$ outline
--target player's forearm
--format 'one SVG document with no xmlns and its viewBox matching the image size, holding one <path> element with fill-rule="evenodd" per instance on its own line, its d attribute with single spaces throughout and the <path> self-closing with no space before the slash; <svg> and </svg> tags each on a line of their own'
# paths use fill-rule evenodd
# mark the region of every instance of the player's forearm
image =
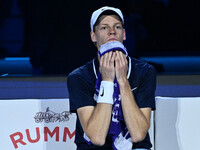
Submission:
<svg viewBox="0 0 200 150">
<path fill-rule="evenodd" d="M 120 83 L 120 87 L 121 101 L 123 113 L 126 125 L 129 131 L 132 138 L 133 142 L 137 142 L 143 140 L 149 128 L 149 123 L 147 119 L 143 113 L 138 107 L 136 103 L 129 84 L 128 80 L 124 81 L 126 82 Z"/>
<path fill-rule="evenodd" d="M 87 136 L 89 137 L 93 144 L 98 145 L 103 145 L 105 142 L 106 137 L 108 133 L 109 128 L 111 119 L 112 105 L 110 104 L 98 103 L 100 104 L 97 104 L 89 120 L 87 125 L 86 132 Z"/>
</svg>

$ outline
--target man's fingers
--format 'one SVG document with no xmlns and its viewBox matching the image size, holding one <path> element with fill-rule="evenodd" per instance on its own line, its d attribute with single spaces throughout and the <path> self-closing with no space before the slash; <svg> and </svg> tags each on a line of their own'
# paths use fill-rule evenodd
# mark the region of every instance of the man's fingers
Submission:
<svg viewBox="0 0 200 150">
<path fill-rule="evenodd" d="M 121 60 L 119 54 L 118 50 L 117 52 L 116 50 L 116 59 L 115 60 L 117 69 L 119 66 L 121 66 Z"/>
<path fill-rule="evenodd" d="M 105 54 L 101 57 L 101 64 L 100 65 L 105 67 L 106 65 L 107 67 L 108 62 L 108 58 L 109 56 L 108 55 L 110 54 L 107 53 Z"/>
<path fill-rule="evenodd" d="M 107 64 L 108 66 L 112 65 L 112 61 L 111 61 L 113 53 L 112 51 L 108 53 L 107 62 Z"/>
<path fill-rule="evenodd" d="M 119 65 L 122 66 L 127 65 L 128 61 L 127 63 L 127 59 L 126 56 L 122 53 L 124 52 L 118 51 L 117 54 L 119 62 Z"/>
<path fill-rule="evenodd" d="M 116 57 L 116 53 L 114 52 L 112 52 L 111 60 L 110 61 L 111 65 L 114 65 L 115 57 Z"/>
<path fill-rule="evenodd" d="M 114 68 L 113 64 L 114 66 L 114 61 L 115 57 L 114 52 L 110 51 L 112 52 L 109 52 L 107 53 L 102 56 L 103 61 L 102 65 L 105 67 L 112 67 L 113 66 Z"/>
</svg>

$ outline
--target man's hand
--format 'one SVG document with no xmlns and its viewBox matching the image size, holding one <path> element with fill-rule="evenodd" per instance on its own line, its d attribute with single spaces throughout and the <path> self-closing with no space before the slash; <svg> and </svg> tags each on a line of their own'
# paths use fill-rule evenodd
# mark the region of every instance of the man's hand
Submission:
<svg viewBox="0 0 200 150">
<path fill-rule="evenodd" d="M 115 54 L 116 52 L 115 63 L 115 67 L 116 77 L 119 84 L 122 83 L 127 80 L 128 63 L 128 62 L 125 55 L 120 51 L 116 51 Z"/>
<path fill-rule="evenodd" d="M 112 52 L 109 52 L 103 55 L 100 59 L 100 72 L 102 76 L 102 81 L 112 81 L 113 83 L 115 76 L 115 71 L 114 62 L 116 57 L 116 53 L 111 51 Z"/>
</svg>

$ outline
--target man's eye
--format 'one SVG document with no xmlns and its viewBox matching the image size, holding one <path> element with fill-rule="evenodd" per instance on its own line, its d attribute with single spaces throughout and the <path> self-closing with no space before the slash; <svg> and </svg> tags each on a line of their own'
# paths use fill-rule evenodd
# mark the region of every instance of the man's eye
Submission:
<svg viewBox="0 0 200 150">
<path fill-rule="evenodd" d="M 108 28 L 106 27 L 101 27 L 101 30 L 106 30 Z"/>
<path fill-rule="evenodd" d="M 120 26 L 116 26 L 117 29 L 122 29 L 122 27 Z"/>
</svg>

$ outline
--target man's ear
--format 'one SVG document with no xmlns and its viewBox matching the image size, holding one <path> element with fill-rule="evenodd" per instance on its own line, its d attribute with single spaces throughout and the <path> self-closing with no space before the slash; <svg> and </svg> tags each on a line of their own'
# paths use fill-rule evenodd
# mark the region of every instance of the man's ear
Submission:
<svg viewBox="0 0 200 150">
<path fill-rule="evenodd" d="M 123 31 L 123 40 L 126 40 L 126 33 L 124 28 Z"/>
<path fill-rule="evenodd" d="M 92 42 L 96 42 L 97 40 L 96 41 L 96 36 L 94 32 L 92 31 L 91 30 L 90 34 Z"/>
</svg>

